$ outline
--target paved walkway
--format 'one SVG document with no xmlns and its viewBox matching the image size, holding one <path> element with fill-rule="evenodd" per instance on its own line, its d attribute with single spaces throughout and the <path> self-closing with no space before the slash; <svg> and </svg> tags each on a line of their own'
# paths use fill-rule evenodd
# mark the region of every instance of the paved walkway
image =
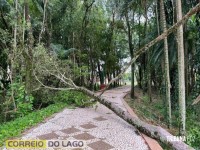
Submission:
<svg viewBox="0 0 200 150">
<path fill-rule="evenodd" d="M 96 112 L 94 108 L 83 108 L 69 109 L 65 109 L 61 112 L 57 114 L 52 118 L 48 120 L 44 123 L 26 132 L 22 139 L 44 139 L 49 140 L 56 139 L 67 140 L 65 139 L 72 140 L 82 140 L 86 141 L 87 147 L 84 149 L 89 150 L 147 150 L 149 149 L 143 138 L 134 127 L 130 125 L 116 115 L 111 111 L 102 105 L 98 104 Z M 112 90 L 107 91 L 102 95 L 104 96 L 121 107 L 122 109 L 126 110 L 121 99 L 130 89 L 122 87 L 124 88 L 119 88 Z"/>
</svg>

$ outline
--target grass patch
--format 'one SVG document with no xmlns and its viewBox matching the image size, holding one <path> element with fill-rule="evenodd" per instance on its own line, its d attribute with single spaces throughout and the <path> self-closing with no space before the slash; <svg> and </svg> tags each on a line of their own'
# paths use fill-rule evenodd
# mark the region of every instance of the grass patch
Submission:
<svg viewBox="0 0 200 150">
<path fill-rule="evenodd" d="M 131 106 L 141 119 L 151 124 L 158 125 L 162 125 L 166 128 L 167 127 L 166 122 L 167 122 L 167 118 L 163 116 L 165 115 L 163 104 L 162 101 L 155 101 L 155 98 L 150 104 L 149 99 L 146 95 L 138 95 L 139 98 L 134 100 L 129 99 L 129 96 L 127 95 L 126 99 L 129 105 Z"/>
<path fill-rule="evenodd" d="M 12 121 L 1 124 L 0 129 L 0 147 L 3 146 L 4 143 L 7 139 L 15 137 L 20 136 L 22 132 L 31 127 L 39 123 L 45 119 L 46 118 L 50 116 L 55 113 L 60 111 L 68 105 L 65 103 L 55 103 L 57 104 L 53 104 L 43 109 L 30 113 L 27 115 L 23 117 L 18 118 Z"/>
</svg>

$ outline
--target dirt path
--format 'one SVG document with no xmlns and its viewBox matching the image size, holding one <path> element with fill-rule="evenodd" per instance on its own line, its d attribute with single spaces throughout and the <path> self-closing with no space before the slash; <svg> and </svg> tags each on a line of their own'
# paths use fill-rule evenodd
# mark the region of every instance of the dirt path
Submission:
<svg viewBox="0 0 200 150">
<path fill-rule="evenodd" d="M 111 111 L 102 105 L 98 104 L 96 112 L 94 108 L 86 108 L 66 109 L 61 112 L 57 114 L 52 118 L 48 120 L 44 123 L 26 132 L 22 139 L 45 139 L 50 140 L 54 139 L 69 140 L 82 140 L 86 141 L 87 146 L 83 149 L 90 150 L 147 150 L 149 149 L 145 141 L 138 131 L 133 127 L 120 118 Z M 103 95 L 108 98 L 124 109 L 127 109 L 123 106 L 123 102 L 120 100 L 129 89 L 124 87 L 122 88 L 118 88 L 114 90 L 109 90 Z"/>
</svg>

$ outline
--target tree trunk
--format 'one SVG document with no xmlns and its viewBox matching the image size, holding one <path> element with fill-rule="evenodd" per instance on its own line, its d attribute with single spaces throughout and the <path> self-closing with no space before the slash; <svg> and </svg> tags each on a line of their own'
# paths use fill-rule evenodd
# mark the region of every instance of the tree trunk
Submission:
<svg viewBox="0 0 200 150">
<path fill-rule="evenodd" d="M 41 31 L 39 35 L 39 44 L 40 44 L 42 37 L 42 35 L 45 29 L 45 25 L 46 15 L 46 8 L 48 0 L 44 0 L 44 6 L 43 15 L 43 19 Z"/>
<path fill-rule="evenodd" d="M 184 50 L 185 56 L 185 80 L 186 94 L 186 100 L 189 94 L 189 84 L 188 80 L 189 78 L 188 73 L 189 75 L 188 70 L 189 72 L 188 59 L 189 59 L 188 56 L 188 40 L 186 36 L 185 37 L 184 42 L 185 52 Z M 187 29 L 187 25 L 185 25 L 184 28 L 184 33 L 186 33 Z"/>
<path fill-rule="evenodd" d="M 138 82 L 139 80 L 138 85 L 141 90 L 142 88 L 142 70 L 141 66 L 138 66 L 139 74 L 139 78 Z"/>
<path fill-rule="evenodd" d="M 135 97 L 135 88 L 134 90 L 135 84 L 135 79 L 134 81 L 135 75 L 135 66 L 134 65 L 136 64 L 132 64 L 131 67 L 131 98 L 134 99 Z"/>
<path fill-rule="evenodd" d="M 25 79 L 25 85 L 27 93 L 28 93 L 29 95 L 32 90 L 33 85 L 32 87 L 33 72 L 32 59 L 33 58 L 32 49 L 34 41 L 34 39 L 32 33 L 31 23 L 29 13 L 29 4 L 27 0 L 24 0 L 25 13 L 25 17 L 27 28 L 26 32 L 27 36 L 27 42 L 26 40 L 27 49 L 24 49 L 23 51 L 23 55 L 25 59 L 26 74 Z"/>
<path fill-rule="evenodd" d="M 113 78 L 117 77 L 116 76 L 115 70 L 113 70 Z M 114 87 L 113 85 L 114 88 L 117 87 L 117 82 L 118 81 L 114 82 Z"/>
<path fill-rule="evenodd" d="M 103 83 L 104 85 L 104 80 L 103 71 L 101 71 L 101 69 L 99 61 L 98 60 L 97 65 L 99 76 L 101 86 Z"/>
<path fill-rule="evenodd" d="M 160 28 L 159 21 L 158 8 L 158 4 L 159 4 L 158 0 L 156 2 L 156 12 L 155 10 L 156 15 L 156 19 L 157 29 L 158 35 L 160 35 L 160 30 L 159 26 Z"/>
<path fill-rule="evenodd" d="M 185 99 L 185 75 L 184 58 L 184 51 L 183 34 L 183 25 L 180 25 L 177 30 L 177 34 L 178 50 L 178 71 L 179 89 L 179 104 L 180 122 L 180 133 L 181 135 L 185 135 L 185 128 L 186 116 Z M 177 10 L 176 8 L 177 14 L 177 21 L 180 21 L 182 18 L 182 7 L 181 0 L 176 0 L 176 2 Z"/>
<path fill-rule="evenodd" d="M 166 89 L 165 93 L 166 91 L 165 95 L 166 93 L 166 98 L 168 106 L 168 124 L 170 129 L 171 125 L 171 105 L 170 90 L 170 80 L 169 65 L 168 47 L 168 41 L 166 36 L 164 39 L 164 54 L 165 60 L 164 58 L 165 62 L 165 82 L 166 88 L 164 89 Z M 166 32 L 167 31 L 166 22 L 166 18 L 165 13 L 164 4 L 163 0 L 160 0 L 161 17 L 161 20 L 163 28 L 163 32 Z"/>
<path fill-rule="evenodd" d="M 194 89 L 195 81 L 195 74 L 194 67 L 195 65 L 193 61 L 191 63 L 191 67 L 190 71 L 191 69 L 190 77 L 191 75 L 190 79 L 191 77 L 190 81 L 191 79 L 190 86 L 191 84 L 190 88 L 190 92 Z M 192 41 L 191 57 L 191 60 L 194 60 L 195 56 L 195 48 L 196 50 L 195 46 L 195 42 L 193 41 Z"/>
<path fill-rule="evenodd" d="M 10 74 L 11 72 L 10 77 L 10 81 L 12 85 L 13 83 L 13 78 L 14 66 L 13 68 L 14 62 L 14 57 L 16 56 L 14 56 L 16 52 L 17 48 L 17 18 L 18 16 L 16 15 L 15 19 L 14 30 L 14 38 L 13 49 L 10 60 Z M 11 98 L 13 102 L 14 110 L 16 110 L 16 105 L 14 97 L 14 91 L 12 87 L 11 90 Z M 18 14 L 18 0 L 15 0 L 15 8 L 16 14 Z"/>
<path fill-rule="evenodd" d="M 148 84 L 147 82 L 148 89 L 147 87 L 148 91 L 147 89 L 148 95 L 149 102 L 152 102 L 152 87 L 150 86 L 152 86 L 151 71 L 150 56 L 150 51 L 148 51 L 147 54 L 147 62 L 149 62 L 147 65 L 147 78 Z"/>
<path fill-rule="evenodd" d="M 133 52 L 132 36 L 132 34 L 131 29 L 129 21 L 128 12 L 126 12 L 125 16 L 126 20 L 126 24 L 128 29 L 128 36 L 129 50 L 131 57 L 131 59 L 134 57 Z M 134 95 L 134 69 L 135 71 L 134 66 L 134 62 L 131 66 L 131 97 L 133 100 L 135 96 Z"/>
</svg>

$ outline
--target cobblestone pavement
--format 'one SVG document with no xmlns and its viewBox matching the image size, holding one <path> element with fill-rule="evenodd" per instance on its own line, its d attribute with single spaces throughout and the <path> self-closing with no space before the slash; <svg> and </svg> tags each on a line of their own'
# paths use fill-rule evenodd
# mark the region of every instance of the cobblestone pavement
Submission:
<svg viewBox="0 0 200 150">
<path fill-rule="evenodd" d="M 23 139 L 41 139 L 52 140 L 56 139 L 65 140 L 84 140 L 87 146 L 83 149 L 90 150 L 147 150 L 149 149 L 144 140 L 133 126 L 130 125 L 116 115 L 111 111 L 104 106 L 98 103 L 98 107 L 96 110 L 93 108 L 87 108 L 65 109 L 61 112 L 57 114 L 52 118 L 48 120 L 44 123 L 26 132 L 22 138 Z M 124 109 L 123 104 L 120 99 L 123 97 L 126 92 L 130 90 L 127 86 L 124 88 L 119 88 L 105 92 L 103 96 L 107 98 L 111 101 L 114 102 L 122 108 Z"/>
</svg>

